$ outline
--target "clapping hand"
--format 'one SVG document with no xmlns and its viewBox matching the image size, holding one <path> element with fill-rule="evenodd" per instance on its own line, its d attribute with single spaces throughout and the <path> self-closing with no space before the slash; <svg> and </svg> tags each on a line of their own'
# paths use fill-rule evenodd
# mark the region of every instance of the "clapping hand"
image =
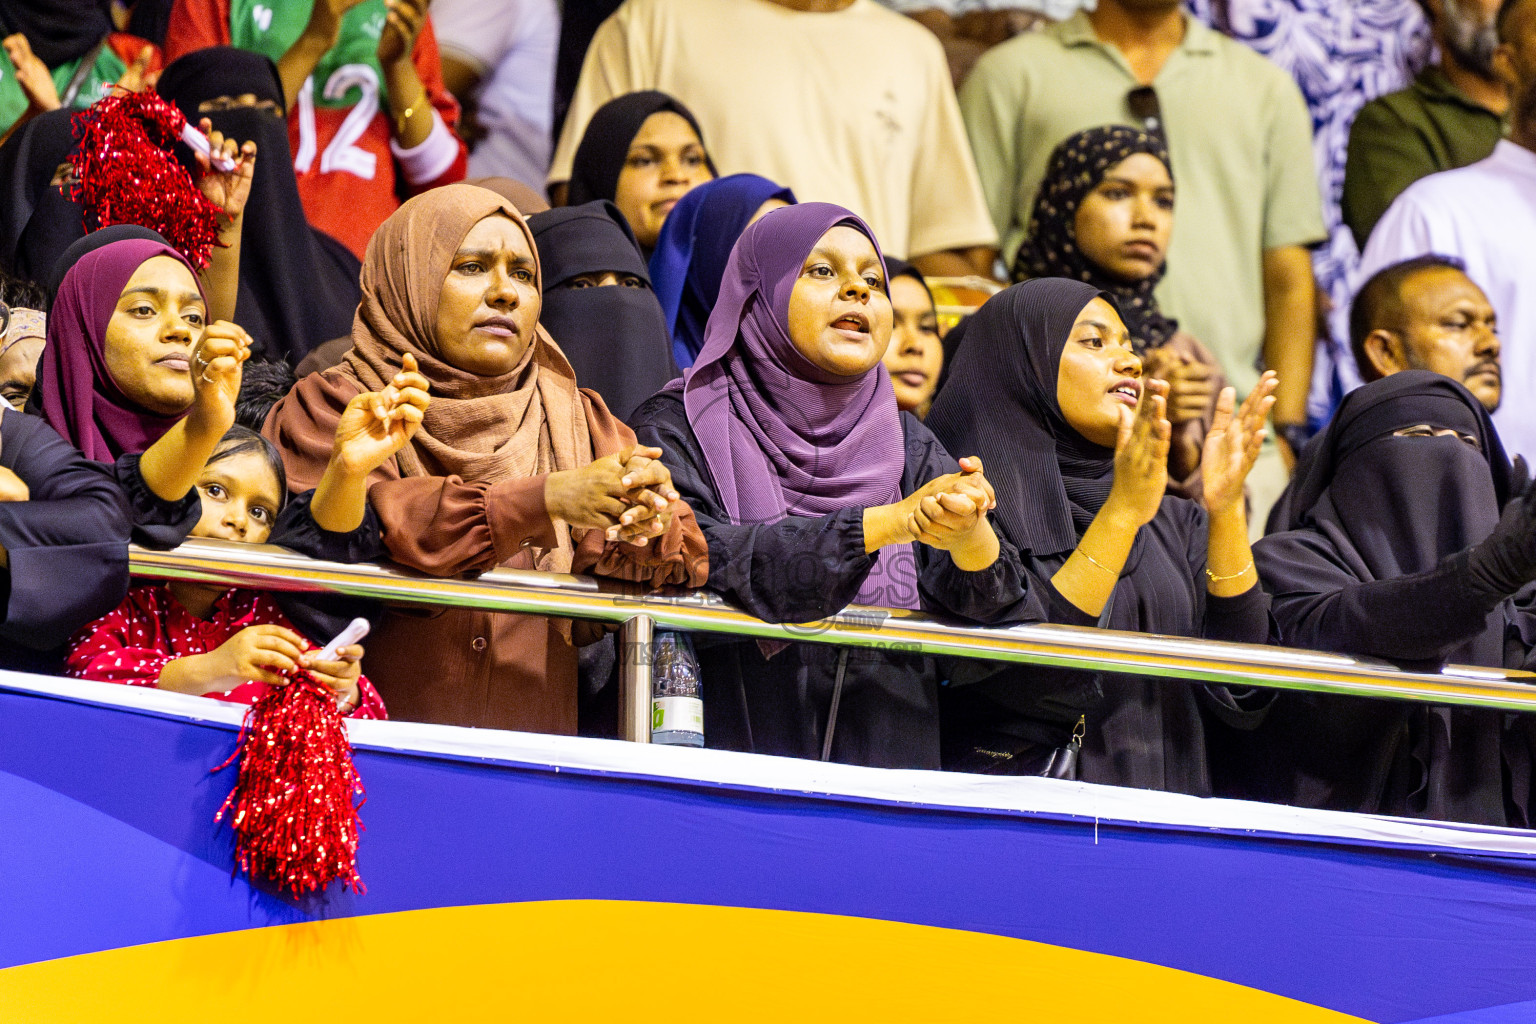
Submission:
<svg viewBox="0 0 1536 1024">
<path fill-rule="evenodd" d="M 0 44 L 12 65 L 16 82 L 28 100 L 31 110 L 40 113 L 58 109 L 61 105 L 61 100 L 46 64 L 35 55 L 26 36 L 21 33 L 15 33 L 0 40 Z"/>
<path fill-rule="evenodd" d="M 428 5 L 426 0 L 386 0 L 386 22 L 380 35 L 376 55 L 380 65 L 386 68 L 392 63 L 411 59 L 416 41 L 425 21 Z"/>
<path fill-rule="evenodd" d="M 1115 450 L 1113 484 L 1105 506 L 1129 518 L 1131 527 L 1137 529 L 1154 519 L 1165 493 L 1167 484 L 1167 463 L 1171 434 L 1171 425 L 1167 417 L 1168 384 L 1164 380 L 1143 378 L 1143 390 L 1135 411 L 1122 407 L 1120 428 Z"/>
<path fill-rule="evenodd" d="M 1218 399 L 1213 423 L 1205 438 L 1202 479 L 1206 507 L 1213 514 L 1227 510 L 1243 500 L 1245 479 L 1257 460 L 1266 433 L 1264 425 L 1275 402 L 1274 394 L 1278 381 L 1275 371 L 1267 371 L 1234 415 L 1235 391 L 1232 387 L 1224 388 Z"/>
</svg>

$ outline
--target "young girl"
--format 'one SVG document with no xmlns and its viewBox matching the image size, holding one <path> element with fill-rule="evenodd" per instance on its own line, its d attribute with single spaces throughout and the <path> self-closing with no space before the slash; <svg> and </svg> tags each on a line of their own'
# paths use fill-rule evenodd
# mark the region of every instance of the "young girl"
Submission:
<svg viewBox="0 0 1536 1024">
<path fill-rule="evenodd" d="M 1203 494 L 1199 471 L 1204 439 L 1214 417 L 1217 396 L 1226 383 L 1214 354 L 1161 311 L 1154 291 L 1165 274 L 1167 253 L 1174 226 L 1175 189 L 1167 147 L 1161 137 L 1118 124 L 1084 130 L 1063 141 L 1053 153 L 1033 207 L 1029 238 L 1017 253 L 1013 269 L 1014 281 L 1064 276 L 1111 294 L 1148 377 L 1168 382 L 1167 410 L 1172 432 L 1169 450 L 1169 493 L 1201 502 Z"/>
<path fill-rule="evenodd" d="M 117 609 L 79 631 L 66 662 L 68 673 L 73 677 L 154 687 L 244 704 L 254 703 L 272 686 L 286 685 L 288 673 L 301 667 L 335 694 L 342 712 L 357 718 L 387 718 L 379 694 L 361 673 L 362 646 L 343 646 L 336 661 L 318 661 L 316 645 L 298 632 L 269 595 L 259 592 L 177 580 L 135 586 Z M 235 426 L 224 435 L 196 481 L 202 515 L 191 536 L 262 544 L 270 538 L 288 493 L 281 457 L 271 443 L 245 427 Z M 348 410 L 351 421 L 369 421 L 349 435 L 357 444 L 404 443 L 413 432 L 427 403 L 425 381 L 421 387 L 393 387 L 384 393 L 359 396 Z M 320 514 L 361 515 L 361 510 L 348 507 L 362 497 L 334 492 L 314 498 Z"/>
</svg>

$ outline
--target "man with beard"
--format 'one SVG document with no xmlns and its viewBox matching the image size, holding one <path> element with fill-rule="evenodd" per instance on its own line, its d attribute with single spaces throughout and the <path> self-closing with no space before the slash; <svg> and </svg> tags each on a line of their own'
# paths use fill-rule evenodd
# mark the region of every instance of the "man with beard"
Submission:
<svg viewBox="0 0 1536 1024">
<path fill-rule="evenodd" d="M 1361 109 L 1351 128 L 1342 197 L 1342 216 L 1362 251 L 1374 227 L 1394 200 L 1413 182 L 1432 173 L 1465 166 L 1488 157 L 1501 135 L 1501 118 L 1508 106 L 1506 87 L 1493 71 L 1492 56 L 1498 42 L 1495 20 L 1500 0 L 1420 0 L 1432 28 L 1441 63 L 1424 68 L 1407 88 L 1372 100 Z"/>
<path fill-rule="evenodd" d="M 1350 332 L 1352 348 L 1361 376 L 1367 383 L 1405 370 L 1418 369 L 1437 373 L 1463 384 L 1490 415 L 1499 407 L 1502 389 L 1500 350 L 1496 313 L 1481 289 L 1468 277 L 1460 260 L 1434 255 L 1408 259 L 1377 272 L 1358 292 L 1351 309 Z"/>
<path fill-rule="evenodd" d="M 1528 392 L 1536 381 L 1536 302 L 1530 283 L 1536 279 L 1536 252 L 1529 241 L 1536 236 L 1536 0 L 1505 0 L 1496 20 L 1499 42 L 1492 59 L 1495 72 L 1510 92 L 1509 136 L 1499 141 L 1490 156 L 1471 165 L 1430 175 L 1412 184 L 1397 198 L 1373 231 L 1362 257 L 1360 279 L 1407 258 L 1433 253 L 1454 256 L 1464 262 L 1466 274 L 1483 289 L 1497 314 L 1504 345 L 1502 356 L 1505 371 L 1516 393 Z M 1536 402 L 1504 402 L 1493 417 L 1508 452 L 1536 456 Z"/>
</svg>

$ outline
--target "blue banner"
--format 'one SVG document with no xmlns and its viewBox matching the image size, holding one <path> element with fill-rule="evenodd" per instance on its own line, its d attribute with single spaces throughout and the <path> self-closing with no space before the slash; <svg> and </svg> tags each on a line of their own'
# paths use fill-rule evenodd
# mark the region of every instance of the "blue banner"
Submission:
<svg viewBox="0 0 1536 1024">
<path fill-rule="evenodd" d="M 576 1020 L 619 1011 L 632 1018 L 970 1020 L 985 1012 L 1029 1019 L 1446 1022 L 1473 1024 L 1536 1019 L 1536 836 L 1062 783 L 855 768 L 718 752 L 384 722 L 350 723 L 366 791 L 359 868 L 368 890 L 293 901 L 259 891 L 232 872 L 232 836 L 212 818 L 233 784 L 234 769 L 212 772 L 233 751 L 241 709 L 175 694 L 0 673 L 0 1017 L 8 1021 L 261 1019 L 262 1006 L 293 1020 L 317 1019 L 333 999 L 348 1014 L 381 1013 L 547 1015 Z"/>
</svg>

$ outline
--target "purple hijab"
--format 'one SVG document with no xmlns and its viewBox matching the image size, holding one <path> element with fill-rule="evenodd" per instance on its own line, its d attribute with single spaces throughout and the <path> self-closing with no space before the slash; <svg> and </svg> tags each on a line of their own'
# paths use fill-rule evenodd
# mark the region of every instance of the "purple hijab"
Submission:
<svg viewBox="0 0 1536 1024">
<path fill-rule="evenodd" d="M 155 256 L 169 256 L 186 266 L 196 280 L 196 273 L 184 257 L 166 244 L 136 237 L 114 242 L 83 255 L 63 278 L 48 317 L 47 338 L 38 378 L 44 419 L 89 459 L 112 464 L 123 453 L 142 453 L 185 415 L 163 416 L 141 408 L 122 393 L 108 371 L 104 349 L 107 326 L 125 286 L 142 264 Z"/>
<path fill-rule="evenodd" d="M 772 211 L 746 230 L 732 250 L 698 358 L 683 382 L 684 405 L 722 503 L 734 523 L 771 523 L 790 515 L 818 517 L 848 508 L 881 505 L 899 500 L 905 459 L 903 434 L 893 388 L 882 362 L 858 377 L 839 377 L 815 366 L 794 347 L 787 324 L 790 294 L 807 256 L 825 232 L 841 223 L 858 229 L 878 245 L 868 225 L 844 208 L 824 203 L 808 203 Z M 917 609 L 915 552 L 906 545 L 882 550 L 857 596 L 857 603 Z"/>
</svg>

